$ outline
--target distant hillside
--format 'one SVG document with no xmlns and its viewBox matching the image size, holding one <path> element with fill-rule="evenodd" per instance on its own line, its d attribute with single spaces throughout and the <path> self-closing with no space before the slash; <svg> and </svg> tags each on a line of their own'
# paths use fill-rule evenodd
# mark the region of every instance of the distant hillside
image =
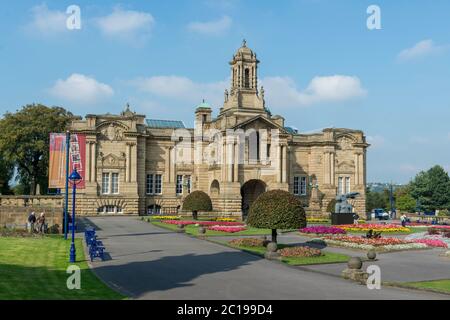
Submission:
<svg viewBox="0 0 450 320">
<path fill-rule="evenodd" d="M 390 187 L 390 183 L 380 183 L 377 182 L 373 183 L 368 183 L 367 186 L 371 192 L 383 192 L 383 190 L 391 188 Z M 394 191 L 399 188 L 402 187 L 406 186 L 402 184 L 393 184 L 393 189 Z"/>
</svg>

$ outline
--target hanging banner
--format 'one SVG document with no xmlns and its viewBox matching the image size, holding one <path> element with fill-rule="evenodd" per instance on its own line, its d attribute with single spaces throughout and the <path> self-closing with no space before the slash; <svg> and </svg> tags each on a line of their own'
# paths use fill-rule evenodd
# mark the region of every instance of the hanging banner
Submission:
<svg viewBox="0 0 450 320">
<path fill-rule="evenodd" d="M 50 146 L 49 169 L 49 188 L 53 188 L 60 189 L 65 188 L 66 170 L 66 134 L 52 133 L 50 135 Z M 83 179 L 81 181 L 77 186 L 78 190 L 85 188 L 86 157 L 86 136 L 81 134 L 71 134 L 69 146 L 69 175 L 75 168 Z"/>
</svg>

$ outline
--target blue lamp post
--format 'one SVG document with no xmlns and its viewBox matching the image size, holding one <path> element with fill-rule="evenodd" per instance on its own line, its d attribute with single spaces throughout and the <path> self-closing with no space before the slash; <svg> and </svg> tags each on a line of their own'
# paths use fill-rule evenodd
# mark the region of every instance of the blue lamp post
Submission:
<svg viewBox="0 0 450 320">
<path fill-rule="evenodd" d="M 76 260 L 76 255 L 75 242 L 74 244 L 75 238 L 75 210 L 76 192 L 76 188 L 77 184 L 81 182 L 82 178 L 75 168 L 69 177 L 69 181 L 70 181 L 73 187 L 72 211 L 72 238 L 70 252 L 70 262 L 75 264 Z"/>
</svg>

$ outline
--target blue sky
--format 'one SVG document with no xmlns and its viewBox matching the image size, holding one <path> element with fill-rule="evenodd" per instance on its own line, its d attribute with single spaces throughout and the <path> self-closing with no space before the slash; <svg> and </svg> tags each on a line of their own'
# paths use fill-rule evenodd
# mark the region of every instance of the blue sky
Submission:
<svg viewBox="0 0 450 320">
<path fill-rule="evenodd" d="M 407 182 L 419 171 L 439 163 L 450 170 L 450 2 L 443 0 L 428 1 L 300 0 L 265 1 L 239 0 L 133 1 L 33 1 L 0 2 L 0 113 L 17 110 L 23 105 L 34 102 L 62 106 L 79 115 L 90 113 L 119 113 L 129 101 L 132 109 L 151 118 L 184 120 L 187 125 L 193 125 L 193 109 L 203 98 L 212 104 L 216 114 L 222 102 L 224 89 L 229 86 L 229 61 L 244 37 L 261 61 L 258 77 L 265 88 L 267 102 L 272 113 L 284 115 L 287 125 L 295 126 L 302 132 L 309 132 L 326 127 L 346 127 L 364 130 L 371 145 L 368 154 L 368 181 Z M 381 30 L 369 30 L 366 25 L 368 5 L 377 4 L 381 10 Z M 81 8 L 81 30 L 68 30 L 66 8 L 75 4 Z"/>
</svg>

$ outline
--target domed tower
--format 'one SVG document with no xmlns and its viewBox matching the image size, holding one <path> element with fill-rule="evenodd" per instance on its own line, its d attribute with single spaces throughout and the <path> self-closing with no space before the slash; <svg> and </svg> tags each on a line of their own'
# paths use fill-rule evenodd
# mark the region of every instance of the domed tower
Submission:
<svg viewBox="0 0 450 320">
<path fill-rule="evenodd" d="M 233 56 L 232 62 L 230 60 L 231 72 L 231 87 L 230 92 L 225 91 L 224 107 L 221 109 L 221 114 L 230 110 L 237 111 L 264 112 L 264 92 L 262 88 L 260 95 L 257 87 L 258 85 L 258 78 L 257 74 L 259 61 L 253 51 L 247 47 L 246 41 L 244 40 L 242 45 Z"/>
</svg>

